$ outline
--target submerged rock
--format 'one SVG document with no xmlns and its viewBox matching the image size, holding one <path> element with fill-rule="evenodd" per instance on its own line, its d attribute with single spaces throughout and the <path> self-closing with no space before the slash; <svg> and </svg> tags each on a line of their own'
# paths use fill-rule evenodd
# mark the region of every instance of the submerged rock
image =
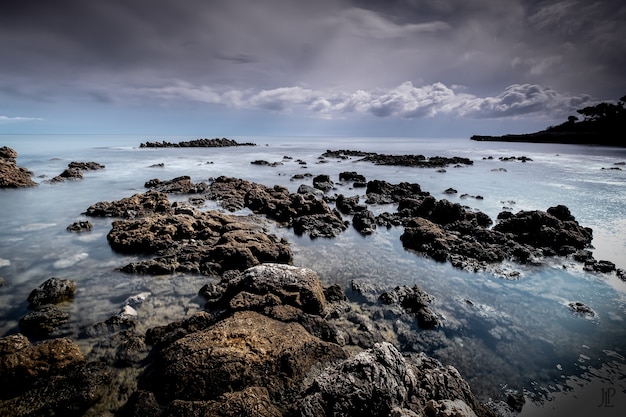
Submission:
<svg viewBox="0 0 626 417">
<path fill-rule="evenodd" d="M 28 298 L 31 308 L 38 308 L 47 304 L 55 304 L 72 299 L 76 290 L 76 284 L 73 280 L 54 278 L 54 277 L 47 280 L 31 292 Z"/>
<path fill-rule="evenodd" d="M 53 305 L 44 305 L 37 310 L 29 313 L 20 319 L 19 326 L 21 331 L 26 334 L 38 336 L 45 335 L 53 332 L 68 321 L 69 317 L 68 313 L 61 310 Z"/>
<path fill-rule="evenodd" d="M 93 225 L 91 222 L 87 221 L 77 221 L 68 226 L 67 226 L 66 230 L 70 231 L 71 232 L 79 232 L 90 231 L 93 229 Z"/>
<path fill-rule="evenodd" d="M 17 166 L 16 159 L 18 155 L 16 151 L 6 146 L 0 147 L 0 188 L 11 188 L 32 187 L 38 185 L 31 178 L 33 174 L 31 171 L 25 168 Z"/>
</svg>

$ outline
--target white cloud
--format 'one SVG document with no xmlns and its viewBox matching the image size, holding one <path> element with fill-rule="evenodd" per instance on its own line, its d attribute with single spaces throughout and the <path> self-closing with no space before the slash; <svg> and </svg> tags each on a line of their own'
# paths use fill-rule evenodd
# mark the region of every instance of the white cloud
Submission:
<svg viewBox="0 0 626 417">
<path fill-rule="evenodd" d="M 44 120 L 43 118 L 33 117 L 23 117 L 19 116 L 13 117 L 8 116 L 0 115 L 0 123 L 7 122 L 22 122 L 35 121 L 39 121 Z"/>
<path fill-rule="evenodd" d="M 164 100 L 181 100 L 220 105 L 237 109 L 255 109 L 283 113 L 307 113 L 312 116 L 326 118 L 342 118 L 351 113 L 362 114 L 369 114 L 382 118 L 416 119 L 433 117 L 437 115 L 448 115 L 454 117 L 478 118 L 533 117 L 541 116 L 554 117 L 564 117 L 585 105 L 592 103 L 591 97 L 585 95 L 575 96 L 559 93 L 553 89 L 533 84 L 515 84 L 508 87 L 501 93 L 495 96 L 479 97 L 466 92 L 466 88 L 455 85 L 451 87 L 439 82 L 416 87 L 412 82 L 407 81 L 393 88 L 385 89 L 357 90 L 353 92 L 331 89 L 315 89 L 293 86 L 261 90 L 245 89 L 247 90 L 231 89 L 220 91 L 205 85 L 195 86 L 186 82 L 176 81 L 170 86 L 142 89 L 141 93 Z"/>
</svg>

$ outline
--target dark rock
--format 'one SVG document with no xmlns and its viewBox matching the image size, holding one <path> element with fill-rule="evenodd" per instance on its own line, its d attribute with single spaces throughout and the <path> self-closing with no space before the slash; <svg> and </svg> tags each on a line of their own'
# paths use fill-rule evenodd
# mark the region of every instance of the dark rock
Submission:
<svg viewBox="0 0 626 417">
<path fill-rule="evenodd" d="M 449 165 L 472 165 L 474 162 L 467 158 L 457 157 L 445 157 L 435 156 L 428 158 L 422 155 L 388 155 L 366 152 L 342 150 L 336 151 L 327 150 L 323 155 L 325 157 L 331 157 L 343 159 L 347 159 L 351 157 L 364 157 L 358 161 L 371 162 L 377 165 L 383 165 L 404 166 L 428 168 L 445 167 Z"/>
<path fill-rule="evenodd" d="M 376 228 L 376 219 L 373 213 L 369 210 L 364 210 L 355 213 L 352 222 L 355 229 L 360 233 L 364 235 L 368 235 L 373 233 Z"/>
<path fill-rule="evenodd" d="M 609 261 L 605 260 L 600 260 L 596 262 L 595 262 L 593 266 L 593 269 L 598 272 L 604 273 L 608 273 L 612 272 L 616 270 L 616 268 L 615 264 Z"/>
<path fill-rule="evenodd" d="M 335 203 L 337 208 L 341 213 L 346 214 L 354 214 L 362 211 L 367 210 L 367 206 L 359 204 L 359 196 L 355 195 L 356 196 L 346 197 L 342 194 L 337 196 Z"/>
<path fill-rule="evenodd" d="M 417 286 L 410 288 L 406 286 L 399 286 L 390 292 L 386 292 L 380 295 L 379 300 L 384 304 L 398 304 L 408 311 L 414 314 L 417 318 L 420 327 L 428 329 L 436 327 L 439 323 L 437 316 L 428 307 L 434 298 Z"/>
<path fill-rule="evenodd" d="M 568 307 L 577 315 L 587 317 L 595 317 L 596 313 L 588 306 L 582 302 L 576 301 L 577 302 L 572 302 L 568 303 Z"/>
<path fill-rule="evenodd" d="M 28 297 L 30 307 L 35 309 L 47 304 L 55 304 L 72 299 L 76 290 L 76 284 L 73 280 L 54 278 L 54 277 L 47 280 L 38 287 L 32 291 Z"/>
<path fill-rule="evenodd" d="M 416 183 L 403 182 L 395 185 L 382 180 L 373 180 L 368 182 L 366 191 L 367 198 L 366 203 L 371 204 L 382 204 L 397 203 L 404 199 L 422 197 L 429 195 L 427 192 L 422 192 L 420 185 Z"/>
<path fill-rule="evenodd" d="M 90 161 L 92 162 L 71 162 L 68 164 L 68 168 L 71 169 L 77 169 L 82 171 L 91 170 L 98 170 L 105 169 L 105 165 L 100 164 L 96 162 Z"/>
<path fill-rule="evenodd" d="M 328 175 L 319 175 L 313 178 L 313 187 L 322 191 L 326 192 L 330 190 L 334 187 L 334 184 Z"/>
<path fill-rule="evenodd" d="M 81 232 L 90 231 L 93 229 L 93 225 L 88 221 L 77 221 L 68 226 L 67 226 L 66 230 L 70 231 L 71 232 Z"/>
<path fill-rule="evenodd" d="M 311 238 L 324 237 L 335 237 L 341 234 L 349 226 L 341 218 L 339 214 L 336 214 L 332 213 L 308 215 L 298 217 L 293 220 L 293 230 L 297 235 L 308 234 Z"/>
<path fill-rule="evenodd" d="M 172 143 L 167 141 L 155 142 L 146 142 L 140 144 L 140 148 L 159 148 L 182 147 L 221 147 L 244 146 L 257 146 L 253 143 L 239 143 L 235 140 L 224 138 L 220 138 L 208 139 L 204 138 L 202 139 L 198 139 L 187 141 L 181 141 L 177 143 Z"/>
<path fill-rule="evenodd" d="M 324 289 L 324 294 L 326 301 L 331 302 L 329 303 L 345 301 L 347 298 L 342 288 L 338 284 L 334 284 Z"/>
<path fill-rule="evenodd" d="M 32 187 L 38 185 L 31 178 L 33 174 L 32 172 L 25 168 L 17 166 L 16 159 L 18 155 L 16 151 L 8 147 L 4 146 L 0 148 L 0 188 L 11 188 Z"/>
<path fill-rule="evenodd" d="M 174 212 L 168 199 L 167 194 L 151 190 L 141 194 L 136 194 L 130 197 L 111 202 L 99 202 L 89 207 L 85 213 L 87 216 L 98 217 L 108 217 L 135 218 L 150 215 L 157 213 L 162 214 L 166 214 Z"/>
<path fill-rule="evenodd" d="M 366 177 L 353 171 L 347 172 L 348 171 L 344 172 L 339 173 L 339 180 L 342 181 L 349 181 L 354 182 L 365 183 L 366 181 Z"/>
<path fill-rule="evenodd" d="M 299 194 L 312 194 L 318 196 L 319 196 L 323 195 L 323 191 L 322 191 L 311 186 L 305 184 L 301 184 L 298 189 L 297 192 Z"/>
<path fill-rule="evenodd" d="M 204 181 L 196 184 L 192 183 L 190 176 L 181 176 L 167 181 L 162 181 L 158 179 L 152 179 L 145 183 L 145 187 L 160 192 L 165 193 L 188 194 L 196 194 L 208 192 L 209 187 Z"/>
<path fill-rule="evenodd" d="M 49 334 L 53 332 L 67 322 L 69 318 L 69 314 L 52 305 L 44 305 L 37 310 L 29 313 L 22 317 L 19 322 L 20 330 L 25 334 L 37 336 Z"/>
<path fill-rule="evenodd" d="M 444 191 L 444 194 L 456 194 L 457 192 L 457 190 L 452 188 L 449 188 Z"/>
<path fill-rule="evenodd" d="M 626 272 L 625 270 L 620 268 L 621 269 L 616 269 L 616 273 L 617 277 L 624 281 L 626 281 Z"/>
</svg>

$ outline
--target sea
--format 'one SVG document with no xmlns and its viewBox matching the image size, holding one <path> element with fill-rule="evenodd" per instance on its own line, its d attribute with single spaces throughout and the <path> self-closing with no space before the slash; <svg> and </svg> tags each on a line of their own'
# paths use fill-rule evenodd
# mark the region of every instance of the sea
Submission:
<svg viewBox="0 0 626 417">
<path fill-rule="evenodd" d="M 70 321 L 63 329 L 63 335 L 74 339 L 88 355 L 93 347 L 81 339 L 84 328 L 118 313 L 128 297 L 142 295 L 147 301 L 137 309 L 140 330 L 186 318 L 204 307 L 197 290 L 211 278 L 181 274 L 157 277 L 123 274 L 116 269 L 142 257 L 114 253 L 106 241 L 112 218 L 87 218 L 83 213 L 95 202 L 116 200 L 146 191 L 145 182 L 154 178 L 165 180 L 188 174 L 194 182 L 207 181 L 224 174 L 271 186 L 279 184 L 295 193 L 301 184 L 311 185 L 311 177 L 294 181 L 294 174 L 329 174 L 336 187 L 328 193 L 364 196 L 365 189 L 338 182 L 339 173 L 353 170 L 371 180 L 419 183 L 424 191 L 488 214 L 494 221 L 501 211 L 544 210 L 559 204 L 566 205 L 580 224 L 593 229 L 593 257 L 615 263 L 618 268 L 626 269 L 626 149 L 613 147 L 472 141 L 466 138 L 320 137 L 230 137 L 241 143 L 250 141 L 258 146 L 218 148 L 139 148 L 142 142 L 167 140 L 173 142 L 200 138 L 185 136 L 113 135 L 0 135 L 0 146 L 9 146 L 18 152 L 17 164 L 33 171 L 38 187 L 0 190 L 0 275 L 6 283 L 0 290 L 0 337 L 20 331 L 18 320 L 28 312 L 27 295 L 50 276 L 75 280 L 78 287 L 74 300 L 61 306 L 70 313 Z M 622 415 L 626 407 L 626 283 L 616 275 L 585 271 L 581 264 L 565 258 L 547 259 L 538 265 L 503 264 L 502 271 L 518 271 L 519 275 L 463 271 L 403 249 L 400 239 L 402 228 L 379 228 L 371 235 L 364 237 L 351 228 L 336 238 L 311 239 L 268 221 L 269 231 L 289 240 L 294 253 L 294 265 L 315 269 L 324 285 L 337 284 L 348 290 L 354 282 L 368 282 L 383 290 L 400 285 L 418 285 L 434 297 L 431 308 L 442 320 L 426 353 L 458 369 L 480 401 L 505 398 L 509 392 L 523 393 L 527 401 L 520 415 Z M 374 165 L 354 159 L 320 158 L 325 151 L 342 149 L 394 154 L 470 157 L 474 165 L 440 169 Z M 94 161 L 107 166 L 101 171 L 86 171 L 82 180 L 48 183 L 73 161 Z M 579 301 L 594 309 L 595 317 L 574 315 L 567 303 Z M 78 220 L 90 220 L 94 226 L 91 232 L 71 233 L 65 228 Z M 215 202 L 207 201 L 201 210 L 220 210 Z M 392 206 L 370 207 L 375 213 L 394 210 Z M 257 160 L 277 162 L 276 166 L 250 164 Z M 171 196 L 169 201 L 185 201 L 189 196 Z M 450 188 L 457 190 L 456 194 L 443 193 Z M 521 155 L 532 160 L 520 162 Z"/>
</svg>

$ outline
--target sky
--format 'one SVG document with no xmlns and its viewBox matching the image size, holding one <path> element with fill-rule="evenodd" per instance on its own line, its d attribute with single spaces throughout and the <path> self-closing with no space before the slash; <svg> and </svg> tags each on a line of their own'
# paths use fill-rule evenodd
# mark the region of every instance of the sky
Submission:
<svg viewBox="0 0 626 417">
<path fill-rule="evenodd" d="M 192 135 L 214 137 L 245 135 L 467 137 L 476 134 L 530 133 L 564 121 L 578 109 L 603 101 L 615 101 L 626 94 L 626 6 L 622 0 L 574 0 L 552 1 L 524 0 L 255 0 L 23 0 L 4 3 L 0 12 L 0 134 L 72 133 Z"/>
</svg>

